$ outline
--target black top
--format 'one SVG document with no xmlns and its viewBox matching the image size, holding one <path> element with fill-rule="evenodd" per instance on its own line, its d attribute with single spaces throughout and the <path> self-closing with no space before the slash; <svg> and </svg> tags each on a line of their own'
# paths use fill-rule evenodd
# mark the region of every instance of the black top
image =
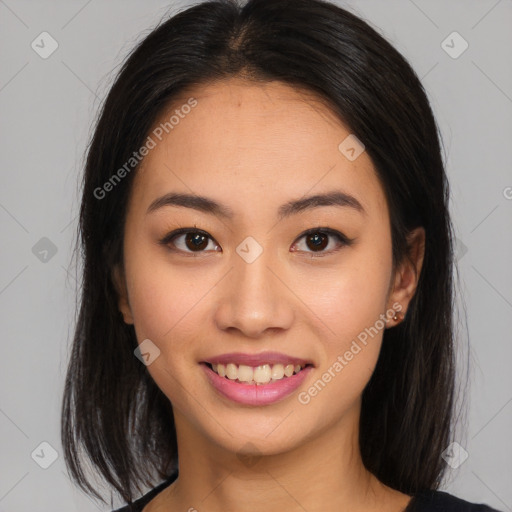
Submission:
<svg viewBox="0 0 512 512">
<path fill-rule="evenodd" d="M 471 503 L 443 491 L 429 490 L 431 491 L 422 491 L 413 496 L 404 512 L 501 512 L 484 504 L 479 504 Z M 177 471 L 166 480 L 137 500 L 131 506 L 127 505 L 112 512 L 142 512 L 143 508 L 160 492 L 171 484 L 177 477 Z"/>
</svg>

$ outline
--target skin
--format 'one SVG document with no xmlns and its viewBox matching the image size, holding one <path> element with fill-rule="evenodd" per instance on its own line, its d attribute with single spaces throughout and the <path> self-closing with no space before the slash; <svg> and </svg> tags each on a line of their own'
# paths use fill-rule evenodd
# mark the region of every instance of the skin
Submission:
<svg viewBox="0 0 512 512">
<path fill-rule="evenodd" d="M 180 462 L 180 477 L 146 506 L 144 512 L 176 510 L 259 512 L 264 505 L 266 511 L 403 511 L 411 497 L 384 485 L 363 466 L 358 445 L 358 427 L 362 392 L 375 368 L 382 341 L 383 328 L 306 406 L 298 401 L 297 394 L 309 388 L 349 348 L 353 340 L 397 302 L 404 314 L 415 292 L 423 260 L 425 232 L 419 227 L 411 236 L 410 259 L 393 274 L 388 204 L 367 152 L 350 162 L 337 147 L 351 133 L 319 99 L 278 82 L 255 84 L 234 78 L 191 90 L 172 106 L 182 106 L 191 95 L 199 104 L 147 154 L 134 180 L 125 223 L 123 265 L 115 268 L 113 278 L 119 293 L 119 307 L 126 323 L 134 324 L 139 344 L 148 337 L 162 353 L 146 368 L 173 405 Z M 257 353 L 268 349 L 312 360 L 315 368 L 298 390 L 282 401 L 261 407 L 241 405 L 220 396 L 208 381 L 198 362 L 231 351 Z M 323 206 L 277 221 L 277 207 L 288 201 L 333 190 L 341 190 L 356 197 L 366 210 L 364 215 L 349 207 Z M 148 214 L 147 207 L 157 198 L 170 191 L 206 195 L 234 210 L 232 220 L 187 208 L 168 205 Z M 183 235 L 174 240 L 176 250 L 158 243 L 166 234 L 181 227 L 202 229 L 211 237 L 202 252 L 193 252 Z M 321 254 L 300 235 L 309 228 L 328 227 L 356 240 L 344 247 L 332 236 Z M 250 235 L 262 246 L 263 253 L 249 265 L 235 250 Z M 388 319 L 385 328 L 392 328 L 398 322 Z M 249 465 L 241 454 L 255 456 Z"/>
</svg>

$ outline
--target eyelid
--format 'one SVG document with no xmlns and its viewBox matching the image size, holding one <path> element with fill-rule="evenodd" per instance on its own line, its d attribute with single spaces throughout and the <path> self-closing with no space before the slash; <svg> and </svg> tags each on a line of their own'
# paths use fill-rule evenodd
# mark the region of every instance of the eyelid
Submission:
<svg viewBox="0 0 512 512">
<path fill-rule="evenodd" d="M 204 235 L 214 240 L 212 236 L 207 232 L 196 227 L 182 227 L 171 231 L 164 236 L 160 241 L 160 242 L 165 244 L 169 242 L 173 238 L 179 235 L 189 233 L 196 233 Z"/>
<path fill-rule="evenodd" d="M 171 240 L 181 235 L 189 233 L 201 234 L 210 239 L 217 245 L 220 247 L 220 244 L 207 232 L 196 227 L 183 227 L 174 230 L 165 235 L 162 239 L 159 240 L 159 244 L 166 246 L 170 245 Z M 185 251 L 175 248 L 170 249 L 175 252 L 179 252 L 191 255 L 206 253 L 206 251 Z"/>
<path fill-rule="evenodd" d="M 352 245 L 355 240 L 354 238 L 350 238 L 337 230 L 327 227 L 318 226 L 307 230 L 298 235 L 293 244 L 294 245 L 301 239 L 311 234 L 322 233 L 336 238 L 341 246 L 336 249 L 328 251 L 292 251 L 295 252 L 305 252 L 313 257 L 322 257 L 337 252 L 341 247 Z M 200 234 L 205 236 L 214 242 L 217 246 L 221 246 L 209 233 L 194 226 L 195 227 L 184 227 L 173 230 L 164 236 L 158 243 L 168 247 L 171 240 L 183 234 L 192 233 Z M 180 249 L 173 248 L 172 251 L 185 253 L 191 255 L 205 253 L 208 251 L 184 251 Z"/>
<path fill-rule="evenodd" d="M 334 237 L 338 237 L 342 242 L 348 244 L 352 243 L 356 239 L 351 239 L 345 235 L 341 232 L 332 228 L 319 226 L 317 227 L 311 228 L 305 231 L 298 236 L 296 240 L 298 240 L 303 237 L 309 235 L 317 233 L 322 233 L 330 235 Z"/>
<path fill-rule="evenodd" d="M 294 243 L 294 245 L 301 239 L 309 235 L 317 233 L 322 233 L 335 238 L 338 239 L 338 243 L 340 244 L 337 248 L 326 251 L 293 251 L 296 252 L 304 252 L 308 257 L 313 258 L 319 258 L 328 256 L 337 252 L 343 247 L 345 246 L 349 247 L 355 242 L 355 238 L 349 238 L 343 233 L 335 229 L 327 227 L 318 226 L 318 227 L 311 228 L 305 231 L 299 235 Z"/>
</svg>

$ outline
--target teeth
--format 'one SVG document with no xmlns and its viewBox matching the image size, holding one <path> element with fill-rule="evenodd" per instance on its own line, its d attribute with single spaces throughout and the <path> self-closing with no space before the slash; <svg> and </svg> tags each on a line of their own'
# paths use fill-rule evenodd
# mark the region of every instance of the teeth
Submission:
<svg viewBox="0 0 512 512">
<path fill-rule="evenodd" d="M 252 367 L 245 365 L 238 365 L 231 363 L 225 364 L 212 364 L 212 368 L 219 376 L 228 378 L 230 380 L 237 380 L 240 382 L 250 384 L 265 384 L 283 379 L 285 377 L 290 377 L 303 369 L 306 365 L 296 365 L 290 364 L 286 365 L 280 364 L 276 364 L 272 366 L 269 364 L 264 364 L 257 367 Z"/>
</svg>

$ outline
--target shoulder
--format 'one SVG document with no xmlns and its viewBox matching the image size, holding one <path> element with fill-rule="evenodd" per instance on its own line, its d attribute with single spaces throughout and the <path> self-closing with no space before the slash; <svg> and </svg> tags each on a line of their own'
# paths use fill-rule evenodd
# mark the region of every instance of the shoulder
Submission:
<svg viewBox="0 0 512 512">
<path fill-rule="evenodd" d="M 177 471 L 176 471 L 167 478 L 167 479 L 135 501 L 131 504 L 132 505 L 128 504 L 120 508 L 114 510 L 111 512 L 142 512 L 143 508 L 158 494 L 170 485 L 175 481 L 178 475 Z"/>
<path fill-rule="evenodd" d="M 485 504 L 479 503 L 473 503 L 466 501 L 447 492 L 436 490 L 426 490 L 418 493 L 414 496 L 405 512 L 501 512 L 492 508 Z"/>
</svg>

